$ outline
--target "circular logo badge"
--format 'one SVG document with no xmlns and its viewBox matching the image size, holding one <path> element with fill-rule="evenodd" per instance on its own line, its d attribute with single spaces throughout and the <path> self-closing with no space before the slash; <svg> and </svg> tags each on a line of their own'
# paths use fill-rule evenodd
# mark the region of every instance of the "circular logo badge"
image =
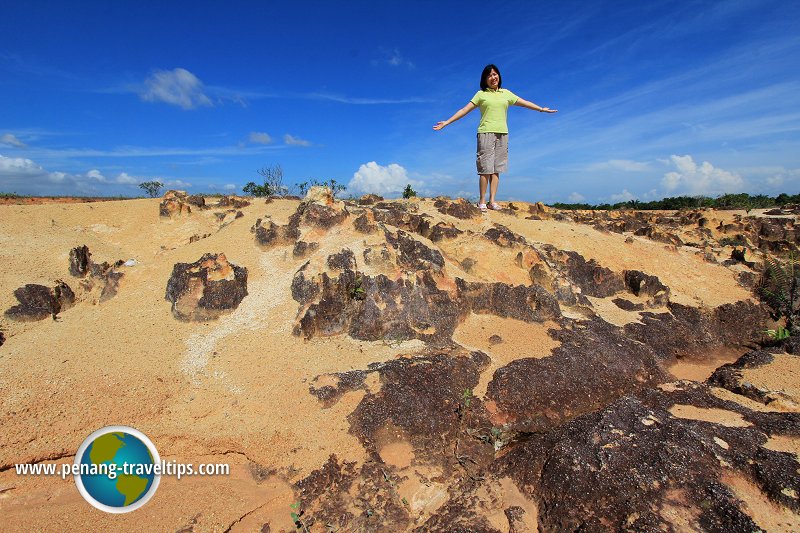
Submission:
<svg viewBox="0 0 800 533">
<path fill-rule="evenodd" d="M 75 458 L 74 472 L 79 472 L 74 475 L 77 488 L 86 501 L 98 509 L 111 513 L 126 513 L 139 508 L 152 498 L 160 481 L 160 458 L 153 442 L 141 432 L 133 428 L 125 426 L 107 426 L 94 432 L 86 438 L 79 448 Z"/>
</svg>

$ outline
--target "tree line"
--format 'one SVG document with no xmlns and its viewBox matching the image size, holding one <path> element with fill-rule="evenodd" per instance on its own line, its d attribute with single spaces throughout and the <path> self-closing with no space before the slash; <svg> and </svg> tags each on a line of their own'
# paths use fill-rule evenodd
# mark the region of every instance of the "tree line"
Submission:
<svg viewBox="0 0 800 533">
<path fill-rule="evenodd" d="M 783 206 L 789 204 L 800 204 L 800 194 L 791 195 L 782 193 L 774 197 L 761 194 L 757 195 L 752 195 L 744 193 L 725 194 L 715 198 L 704 196 L 685 196 L 669 197 L 658 200 L 645 202 L 637 200 L 630 200 L 612 204 L 564 203 L 560 202 L 549 204 L 553 208 L 568 210 L 620 210 L 624 209 L 645 210 L 676 210 L 690 208 L 745 209 L 745 210 Z"/>
</svg>

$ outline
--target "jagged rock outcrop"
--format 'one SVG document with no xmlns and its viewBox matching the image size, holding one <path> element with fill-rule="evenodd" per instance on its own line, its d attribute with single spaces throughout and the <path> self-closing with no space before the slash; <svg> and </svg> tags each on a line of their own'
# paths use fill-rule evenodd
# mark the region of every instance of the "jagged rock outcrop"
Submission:
<svg viewBox="0 0 800 533">
<path fill-rule="evenodd" d="M 203 254 L 199 260 L 193 263 L 176 263 L 166 289 L 165 299 L 171 302 L 173 315 L 180 320 L 202 321 L 214 319 L 236 308 L 247 294 L 247 269 L 228 262 L 224 254 Z"/>
<path fill-rule="evenodd" d="M 433 342 L 449 339 L 459 320 L 462 309 L 447 292 L 439 289 L 431 274 L 425 270 L 411 279 L 392 280 L 384 275 L 370 277 L 345 268 L 336 278 L 331 278 L 326 272 L 307 279 L 304 266 L 295 275 L 292 285 L 292 297 L 301 304 L 295 329 L 295 334 L 307 337 L 335 335 L 345 333 L 354 338 L 368 340 L 392 339 L 400 340 L 417 338 Z"/>
<path fill-rule="evenodd" d="M 205 198 L 200 195 L 191 195 L 186 198 L 186 202 L 192 206 L 196 207 L 199 209 L 203 209 L 206 207 Z"/>
<path fill-rule="evenodd" d="M 229 208 L 240 209 L 249 206 L 250 202 L 246 199 L 235 196 L 222 196 L 214 207 L 223 208 Z"/>
<path fill-rule="evenodd" d="M 101 288 L 99 300 L 102 303 L 114 297 L 118 292 L 120 282 L 124 274 L 118 270 L 124 263 L 121 259 L 112 264 L 107 262 L 97 263 L 91 260 L 92 255 L 87 246 L 84 245 L 71 249 L 69 256 L 69 269 L 72 276 L 83 278 L 80 282 L 81 287 L 88 292 L 93 291 L 99 284 Z"/>
<path fill-rule="evenodd" d="M 671 387 L 666 391 L 655 389 L 622 398 L 598 412 L 586 415 L 548 433 L 536 433 L 515 447 L 490 469 L 495 476 L 510 476 L 526 496 L 539 502 L 539 527 L 545 530 L 669 530 L 679 524 L 688 530 L 721 531 L 750 531 L 758 529 L 730 485 L 742 481 L 756 485 L 773 500 L 796 510 L 800 505 L 789 495 L 798 493 L 800 482 L 795 472 L 796 464 L 789 454 L 764 449 L 765 433 L 798 435 L 800 419 L 795 415 L 779 416 L 788 423 L 776 428 L 774 413 L 757 413 L 713 396 L 705 386 L 682 383 Z M 714 408 L 728 414 L 731 422 L 721 424 L 702 421 L 703 411 Z"/>
<path fill-rule="evenodd" d="M 358 200 L 358 205 L 373 205 L 379 202 L 384 201 L 384 198 L 378 195 L 374 194 L 366 194 L 361 196 Z"/>
<path fill-rule="evenodd" d="M 469 219 L 481 216 L 481 212 L 476 206 L 462 198 L 452 201 L 445 198 L 438 198 L 434 203 L 434 205 L 441 213 L 461 219 Z"/>
<path fill-rule="evenodd" d="M 262 220 L 260 217 L 250 229 L 255 235 L 256 242 L 263 247 L 268 248 L 273 246 L 293 244 L 298 239 L 300 234 L 299 229 L 296 223 L 290 223 L 286 225 L 280 226 L 276 224 L 271 220 L 267 220 L 266 224 L 262 224 Z M 293 222 L 297 222 L 296 218 Z"/>
<path fill-rule="evenodd" d="M 71 275 L 78 277 L 83 277 L 89 273 L 91 261 L 91 253 L 86 245 L 82 245 L 71 250 L 69 256 L 69 270 Z"/>
<path fill-rule="evenodd" d="M 14 295 L 19 303 L 5 311 L 5 316 L 11 319 L 19 321 L 36 321 L 51 317 L 55 320 L 59 313 L 68 309 L 75 304 L 75 295 L 72 289 L 60 279 L 52 288 L 37 284 L 28 284 L 15 290 Z"/>
<path fill-rule="evenodd" d="M 163 217 L 171 217 L 191 213 L 191 207 L 188 200 L 189 196 L 185 191 L 173 190 L 169 190 L 163 195 L 159 208 L 159 214 Z"/>
<path fill-rule="evenodd" d="M 397 262 L 400 267 L 411 271 L 430 270 L 439 272 L 444 266 L 444 259 L 441 253 L 437 250 L 429 247 L 412 237 L 404 231 L 399 230 L 395 233 L 385 230 L 385 237 L 390 246 L 394 248 L 397 255 Z"/>
</svg>

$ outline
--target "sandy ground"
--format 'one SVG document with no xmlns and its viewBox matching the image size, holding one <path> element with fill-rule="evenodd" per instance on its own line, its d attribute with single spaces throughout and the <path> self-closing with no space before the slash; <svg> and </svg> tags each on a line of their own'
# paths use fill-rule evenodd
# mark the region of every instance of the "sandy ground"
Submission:
<svg viewBox="0 0 800 533">
<path fill-rule="evenodd" d="M 22 531 L 75 529 L 170 530 L 193 527 L 195 531 L 253 531 L 269 520 L 274 530 L 293 530 L 289 507 L 294 498 L 290 484 L 323 465 L 332 452 L 345 461 L 363 462 L 367 457 L 346 420 L 366 392 L 350 392 L 327 410 L 308 390 L 319 376 L 358 369 L 422 347 L 420 342 L 393 343 L 356 341 L 344 336 L 306 341 L 291 334 L 297 309 L 289 290 L 292 276 L 305 260 L 293 258 L 290 245 L 263 251 L 255 243 L 250 227 L 266 215 L 283 225 L 299 204 L 295 201 L 256 202 L 243 210 L 244 216 L 221 228 L 211 210 L 171 219 L 158 217 L 158 199 L 34 205 L 0 205 L 0 310 L 16 304 L 12 291 L 30 282 L 51 286 L 60 278 L 74 288 L 78 282 L 68 273 L 68 253 L 74 247 L 87 244 L 95 262 L 135 259 L 135 266 L 121 268 L 125 274 L 117 296 L 100 304 L 95 293 L 79 293 L 80 301 L 55 321 L 15 322 L 0 316 L 0 327 L 8 339 L 0 349 L 0 508 L 4 530 Z M 118 424 L 136 427 L 154 441 L 163 459 L 191 462 L 223 462 L 231 465 L 231 476 L 165 479 L 152 501 L 135 513 L 117 516 L 99 512 L 84 502 L 71 479 L 16 476 L 12 465 L 25 462 L 71 462 L 80 443 L 97 428 Z M 439 214 L 430 201 L 422 201 L 419 209 L 466 230 L 481 233 L 498 221 L 535 244 L 547 243 L 577 252 L 613 270 L 634 269 L 657 275 L 672 291 L 672 300 L 690 305 L 714 306 L 750 298 L 729 269 L 703 261 L 697 253 L 638 238 L 599 232 L 588 226 L 552 221 L 534 221 L 493 211 L 478 221 L 465 221 Z M 248 295 L 235 312 L 209 323 L 189 323 L 175 320 L 163 295 L 175 262 L 193 262 L 207 252 L 224 252 L 230 262 L 248 268 Z M 482 397 L 495 370 L 519 357 L 516 346 L 535 343 L 538 357 L 547 357 L 556 345 L 546 332 L 558 324 L 526 324 L 511 320 L 472 314 L 457 330 L 453 339 L 467 347 L 485 351 L 493 360 L 474 393 Z M 450 276 L 529 284 L 526 271 L 513 265 L 516 251 L 502 250 L 474 236 L 440 244 Z M 312 232 L 303 239 L 320 241 L 322 258 L 347 246 L 359 254 L 372 238 L 355 233 L 349 221 L 326 234 Z M 420 516 L 428 515 L 443 502 L 445 488 L 413 483 L 432 475 L 421 471 L 400 489 Z M 785 392 L 784 403 L 798 400 L 796 363 L 779 360 L 795 373 L 779 384 L 767 369 L 750 377 Z M 607 302 L 592 301 L 598 314 L 617 326 L 637 319 L 638 313 L 624 312 Z M 697 417 L 731 423 L 726 413 L 699 413 L 676 405 L 674 416 Z M 384 460 L 412 469 L 407 449 L 383 449 Z M 509 481 L 495 490 L 514 502 L 524 498 Z M 467 256 L 478 261 L 468 274 L 458 264 Z M 772 444 L 797 451 L 797 442 L 781 442 Z M 696 375 L 678 376 L 705 380 L 706 369 Z M 192 235 L 211 235 L 190 244 Z"/>
</svg>

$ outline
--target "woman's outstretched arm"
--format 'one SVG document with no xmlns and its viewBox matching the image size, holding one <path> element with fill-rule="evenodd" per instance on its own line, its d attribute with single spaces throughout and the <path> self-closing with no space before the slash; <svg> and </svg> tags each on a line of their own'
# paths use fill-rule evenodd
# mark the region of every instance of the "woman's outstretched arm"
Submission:
<svg viewBox="0 0 800 533">
<path fill-rule="evenodd" d="M 436 123 L 433 127 L 434 130 L 440 130 L 449 124 L 458 120 L 476 108 L 477 106 L 471 102 L 470 102 L 458 111 L 451 117 L 445 121 L 440 121 Z"/>
<path fill-rule="evenodd" d="M 527 108 L 533 110 L 548 113 L 556 113 L 557 110 L 539 106 L 538 105 L 528 101 L 521 98 L 518 98 L 514 105 Z"/>
</svg>

